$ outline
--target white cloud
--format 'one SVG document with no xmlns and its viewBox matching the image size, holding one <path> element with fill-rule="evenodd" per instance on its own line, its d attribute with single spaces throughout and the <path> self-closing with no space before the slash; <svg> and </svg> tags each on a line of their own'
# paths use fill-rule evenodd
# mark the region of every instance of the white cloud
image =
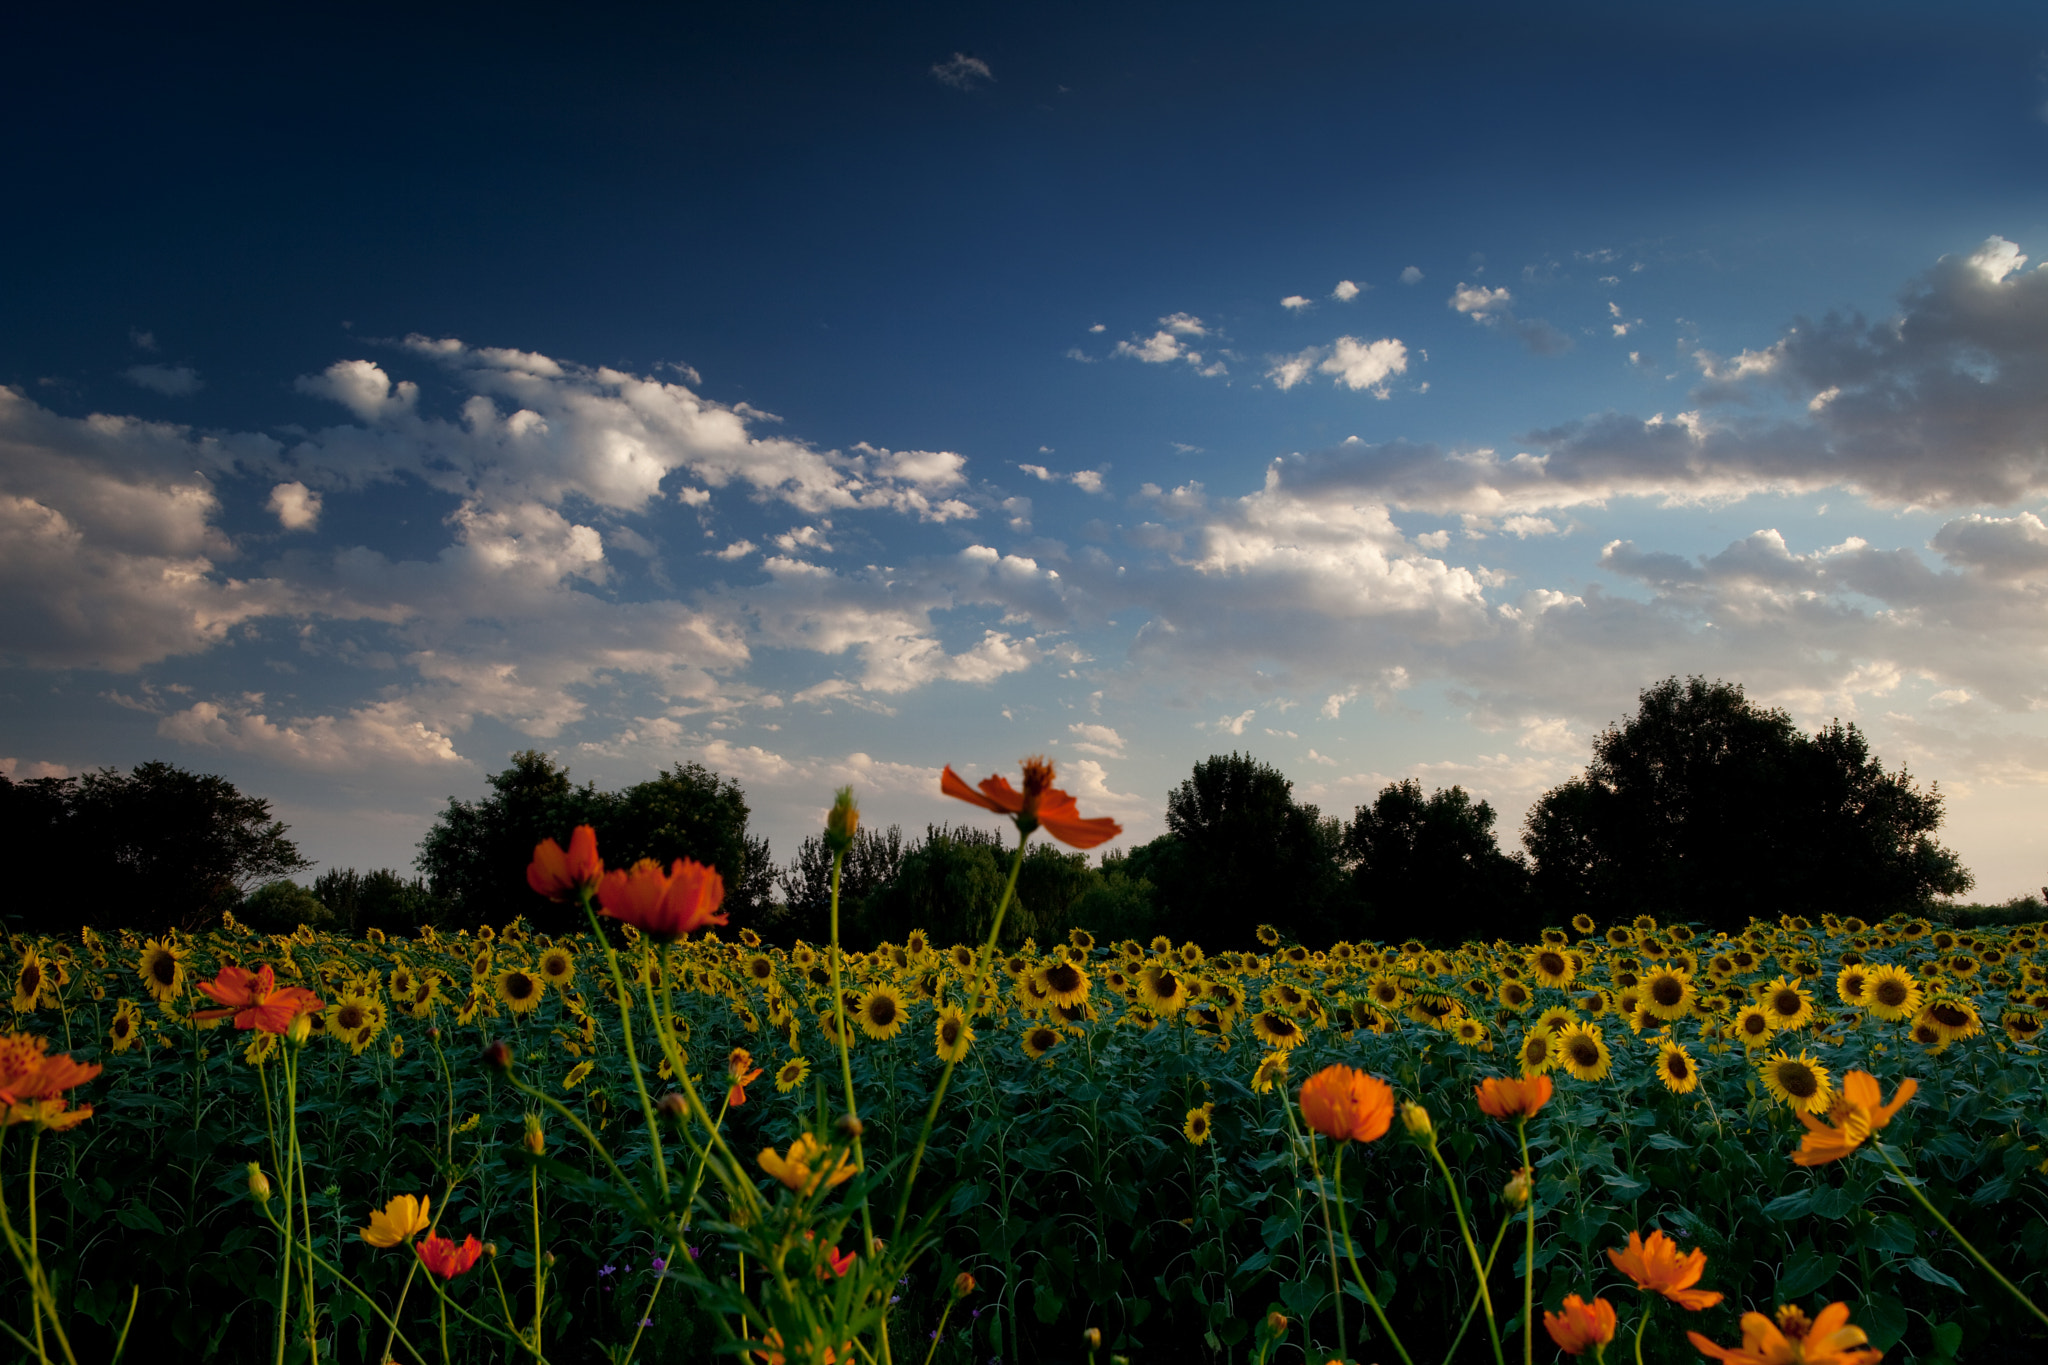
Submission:
<svg viewBox="0 0 2048 1365">
<path fill-rule="evenodd" d="M 1339 281 L 1332 291 L 1331 297 L 1342 302 L 1347 302 L 1357 297 L 1363 291 L 1363 287 L 1349 279 Z"/>
<path fill-rule="evenodd" d="M 1159 325 L 1167 331 L 1179 336 L 1207 336 L 1209 332 L 1200 319 L 1183 312 L 1177 312 L 1159 319 Z"/>
<path fill-rule="evenodd" d="M 740 559 L 754 552 L 756 547 L 752 541 L 743 539 L 734 542 L 715 552 L 711 552 L 715 558 L 728 561 Z"/>
<path fill-rule="evenodd" d="M 1310 748 L 1305 756 L 1308 761 L 1314 764 L 1325 766 L 1337 766 L 1337 760 L 1319 753 L 1316 749 Z"/>
<path fill-rule="evenodd" d="M 1227 733 L 1233 736 L 1242 736 L 1248 723 L 1256 716 L 1256 708 L 1247 710 L 1235 716 L 1223 716 L 1205 728 L 1219 734 Z"/>
<path fill-rule="evenodd" d="M 1501 531 L 1521 539 L 1558 534 L 1559 528 L 1548 518 L 1519 514 L 1502 519 L 1500 526 Z"/>
<path fill-rule="evenodd" d="M 1322 348 L 1311 347 L 1293 355 L 1274 358 L 1265 375 L 1280 389 L 1286 391 L 1309 378 L 1323 355 Z"/>
<path fill-rule="evenodd" d="M 1150 364 L 1166 363 L 1184 358 L 1187 354 L 1181 341 L 1169 331 L 1161 330 L 1148 339 L 1119 341 L 1115 349 L 1115 354 L 1131 357 Z"/>
<path fill-rule="evenodd" d="M 197 371 L 189 366 L 151 363 L 131 367 L 122 373 L 133 384 L 166 396 L 177 397 L 187 396 L 205 387 Z"/>
<path fill-rule="evenodd" d="M 153 332 L 131 327 L 129 337 L 132 345 L 139 349 L 153 353 L 159 349 L 158 344 Z"/>
<path fill-rule="evenodd" d="M 394 386 L 389 376 L 379 365 L 367 360 L 336 361 L 318 375 L 300 376 L 293 386 L 300 392 L 339 403 L 360 419 L 371 422 L 410 413 L 418 399 L 418 385 L 407 380 Z"/>
<path fill-rule="evenodd" d="M 988 64 L 981 59 L 956 51 L 948 60 L 932 65 L 930 74 L 941 83 L 959 90 L 972 90 L 981 82 L 993 82 L 995 79 Z"/>
<path fill-rule="evenodd" d="M 325 715 L 298 718 L 279 725 L 255 707 L 262 704 L 260 696 L 252 702 L 225 706 L 203 701 L 162 718 L 157 729 L 158 736 L 191 746 L 231 750 L 289 766 L 326 771 L 375 769 L 389 764 L 442 765 L 465 763 L 448 735 L 431 728 L 401 702 L 378 703 L 353 710 L 340 717 Z"/>
<path fill-rule="evenodd" d="M 1285 296 L 1280 302 L 1282 307 L 1292 311 L 1299 312 L 1307 309 L 1312 306 L 1312 300 L 1301 294 Z"/>
<path fill-rule="evenodd" d="M 1411 265 L 1406 267 L 1400 272 L 1399 279 L 1401 283 L 1411 285 L 1421 282 L 1424 277 L 1423 273 L 1418 267 Z"/>
<path fill-rule="evenodd" d="M 273 488 L 266 508 L 277 516 L 282 527 L 288 531 L 308 531 L 316 528 L 322 509 L 322 499 L 320 494 L 311 490 L 302 482 L 293 481 L 278 484 Z"/>
<path fill-rule="evenodd" d="M 1101 323 L 1094 323 L 1087 329 L 1090 334 L 1100 334 L 1106 331 L 1106 325 Z"/>
<path fill-rule="evenodd" d="M 1068 725 L 1068 732 L 1078 738 L 1068 746 L 1075 751 L 1109 758 L 1121 758 L 1124 754 L 1126 742 L 1112 727 L 1097 724 L 1076 722 Z"/>
<path fill-rule="evenodd" d="M 1481 325 L 1506 330 L 1520 337 L 1531 351 L 1543 355 L 1557 355 L 1571 346 L 1570 339 L 1542 319 L 1518 319 L 1512 307 L 1513 299 L 1509 290 L 1504 287 L 1490 289 L 1483 285 L 1470 285 L 1460 282 L 1447 304 L 1456 311 L 1468 316 Z"/>
<path fill-rule="evenodd" d="M 15 757 L 0 757 L 0 776 L 16 782 L 21 782 L 45 778 L 63 778 L 73 775 L 71 770 L 64 765 L 41 761 L 25 763 Z"/>
<path fill-rule="evenodd" d="M 1408 350 L 1399 339 L 1386 338 L 1366 343 L 1352 336 L 1340 336 L 1332 345 L 1329 356 L 1317 367 L 1321 372 L 1336 376 L 1337 382 L 1355 391 L 1366 391 L 1381 399 L 1388 397 L 1387 379 L 1405 373 L 1408 365 Z"/>
</svg>

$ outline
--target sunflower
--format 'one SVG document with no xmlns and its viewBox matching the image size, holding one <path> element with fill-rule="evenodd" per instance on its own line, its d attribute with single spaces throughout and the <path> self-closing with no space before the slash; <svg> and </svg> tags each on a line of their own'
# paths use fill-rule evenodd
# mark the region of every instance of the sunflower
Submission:
<svg viewBox="0 0 2048 1365">
<path fill-rule="evenodd" d="M 1089 931 L 1077 927 L 1070 930 L 1068 937 L 1070 945 L 1085 952 L 1090 952 L 1096 947 L 1096 941 L 1094 937 Z"/>
<path fill-rule="evenodd" d="M 1061 1041 L 1061 1035 L 1058 1030 L 1048 1025 L 1041 1024 L 1027 1028 L 1022 1035 L 1022 1048 L 1029 1059 L 1038 1060 L 1044 1056 Z"/>
<path fill-rule="evenodd" d="M 1612 1055 L 1597 1025 L 1575 1024 L 1559 1035 L 1556 1041 L 1560 1065 L 1577 1079 L 1590 1082 L 1605 1079 L 1611 1071 Z"/>
<path fill-rule="evenodd" d="M 1149 950 L 1154 956 L 1165 957 L 1171 953 L 1173 947 L 1171 939 L 1167 935 L 1161 934 L 1154 937 L 1149 944 Z"/>
<path fill-rule="evenodd" d="M 1139 975 L 1138 981 L 1140 996 L 1146 1006 L 1159 1014 L 1170 1014 L 1184 1007 L 1192 997 L 1186 982 L 1170 969 L 1156 965 L 1145 968 Z"/>
<path fill-rule="evenodd" d="M 1941 1036 L 1943 1040 L 1951 1042 L 1975 1036 L 1982 1032 L 1982 1021 L 1974 1005 L 1965 997 L 1949 994 L 1941 994 L 1932 998 L 1921 1011 L 1920 1020 L 1930 1024 Z"/>
<path fill-rule="evenodd" d="M 782 1065 L 775 1074 L 774 1083 L 779 1093 L 790 1093 L 805 1081 L 809 1072 L 809 1064 L 806 1058 L 799 1055 L 791 1058 Z"/>
<path fill-rule="evenodd" d="M 1800 1027 L 1812 1020 L 1814 1012 L 1812 998 L 1803 985 L 1780 976 L 1761 991 L 1759 1003 L 1770 1018 L 1773 1029 L 1780 1032 Z"/>
<path fill-rule="evenodd" d="M 939 1012 L 934 1027 L 935 1053 L 940 1060 L 954 1064 L 963 1059 L 976 1037 L 967 1016 L 956 1006 L 949 1006 Z"/>
<path fill-rule="evenodd" d="M 756 952 L 749 955 L 743 964 L 742 973 L 746 979 L 755 985 L 765 987 L 773 983 L 776 977 L 776 969 L 773 959 L 765 953 Z"/>
<path fill-rule="evenodd" d="M 1479 1021 L 1468 1017 L 1460 1016 L 1449 1023 L 1449 1029 L 1459 1043 L 1485 1051 L 1491 1051 L 1492 1045 L 1485 1025 Z"/>
<path fill-rule="evenodd" d="M 1633 929 L 1639 934 L 1645 934 L 1654 933 L 1658 927 L 1658 922 L 1653 916 L 1646 914 L 1635 916 L 1632 922 Z"/>
<path fill-rule="evenodd" d="M 353 990 L 338 999 L 325 1013 L 326 1030 L 349 1044 L 353 1053 L 359 1055 L 382 1030 L 385 1023 L 385 1006 L 376 996 Z"/>
<path fill-rule="evenodd" d="M 1566 1006 L 1551 1006 L 1542 1011 L 1531 1024 L 1532 1030 L 1543 1031 L 1556 1034 L 1579 1023 L 1577 1016 Z"/>
<path fill-rule="evenodd" d="M 405 1048 L 403 1035 L 394 1031 L 389 1038 L 388 1051 L 391 1058 L 395 1061 L 403 1056 Z"/>
<path fill-rule="evenodd" d="M 1765 1087 L 1773 1096 L 1799 1112 L 1820 1115 L 1828 1110 L 1833 1100 L 1833 1082 L 1825 1067 L 1806 1051 L 1794 1056 L 1778 1049 L 1759 1065 Z"/>
<path fill-rule="evenodd" d="M 800 941 L 790 950 L 790 963 L 801 972 L 808 972 L 817 966 L 819 961 L 816 951 L 806 943 Z"/>
<path fill-rule="evenodd" d="M 1190 1144 L 1199 1146 L 1205 1143 L 1210 1135 L 1214 1105 L 1213 1101 L 1188 1110 L 1182 1128 L 1183 1135 Z"/>
<path fill-rule="evenodd" d="M 1269 924 L 1259 924 L 1255 931 L 1258 942 L 1268 948 L 1278 947 L 1280 941 L 1280 935 L 1277 929 Z"/>
<path fill-rule="evenodd" d="M 1192 941 L 1185 941 L 1179 946 L 1174 955 L 1184 968 L 1194 968 L 1202 963 L 1205 955 L 1199 944 Z"/>
<path fill-rule="evenodd" d="M 1683 1046 L 1667 1037 L 1659 1046 L 1655 1067 L 1659 1079 L 1668 1090 L 1677 1094 L 1688 1094 L 1697 1087 L 1699 1080 L 1696 1064 Z"/>
<path fill-rule="evenodd" d="M 907 1016 L 907 1008 L 904 996 L 897 987 L 886 983 L 874 987 L 861 997 L 853 1011 L 857 1025 L 869 1038 L 879 1041 L 894 1037 L 900 1031 Z"/>
<path fill-rule="evenodd" d="M 1637 941 L 1634 933 L 1628 926 L 1620 925 L 1615 925 L 1606 930 L 1604 937 L 1609 945 L 1619 948 L 1625 948 L 1633 945 Z"/>
<path fill-rule="evenodd" d="M 1266 1053 L 1255 1070 L 1251 1083 L 1253 1091 L 1260 1094 L 1269 1093 L 1277 1086 L 1283 1086 L 1287 1078 L 1289 1053 L 1285 1049 Z"/>
<path fill-rule="evenodd" d="M 1544 948 L 1532 952 L 1528 959 L 1529 970 L 1540 984 L 1561 988 L 1570 984 L 1575 974 L 1573 959 L 1566 953 L 1556 948 Z"/>
<path fill-rule="evenodd" d="M 1532 1029 L 1524 1035 L 1518 1049 L 1518 1056 L 1525 1076 L 1532 1076 L 1545 1073 L 1552 1069 L 1562 1057 L 1557 1048 L 1555 1035 L 1544 1029 Z"/>
<path fill-rule="evenodd" d="M 2001 1013 L 1999 1022 L 2010 1040 L 2017 1044 L 2031 1044 L 2041 1032 L 2042 1022 L 2039 1014 L 2032 1010 L 2008 1008 Z"/>
<path fill-rule="evenodd" d="M 1518 1013 L 1525 1011 L 1534 1003 L 1534 996 L 1526 985 L 1517 980 L 1504 980 L 1498 988 L 1495 996 L 1499 1003 L 1508 1009 Z"/>
<path fill-rule="evenodd" d="M 1861 1008 L 1866 1002 L 1865 997 L 1872 973 L 1858 963 L 1842 966 L 1836 977 L 1836 990 L 1838 998 L 1845 1004 Z"/>
<path fill-rule="evenodd" d="M 530 971 L 518 967 L 506 969 L 496 975 L 496 997 L 516 1014 L 527 1014 L 537 1009 L 544 998 L 545 988 L 542 978 Z"/>
<path fill-rule="evenodd" d="M 275 1052 L 280 1035 L 260 1030 L 251 1030 L 255 1035 L 243 1051 L 242 1056 L 245 1063 L 254 1066 L 260 1066 L 266 1063 Z"/>
<path fill-rule="evenodd" d="M 1367 998 L 1383 1009 L 1398 1009 L 1405 1001 L 1406 991 L 1399 981 L 1387 976 L 1375 976 L 1367 985 L 1365 993 Z"/>
<path fill-rule="evenodd" d="M 17 973 L 12 1007 L 17 1012 L 29 1012 L 38 1008 L 39 1001 L 50 996 L 50 974 L 33 946 L 24 949 L 23 958 Z"/>
<path fill-rule="evenodd" d="M 1299 1016 L 1310 1006 L 1310 996 L 1288 982 L 1272 982 L 1262 994 L 1261 1001 L 1268 1007 Z"/>
<path fill-rule="evenodd" d="M 187 952 L 173 943 L 152 938 L 147 941 L 136 965 L 136 970 L 151 998 L 160 1003 L 178 998 L 184 990 L 184 974 L 183 959 Z"/>
<path fill-rule="evenodd" d="M 594 1068 L 594 1063 L 586 1060 L 577 1064 L 565 1076 L 562 1083 L 564 1090 L 573 1090 L 587 1078 Z"/>
<path fill-rule="evenodd" d="M 1292 1016 L 1281 1012 L 1268 1010 L 1252 1014 L 1250 1021 L 1254 1034 L 1268 1047 L 1284 1051 L 1300 1045 L 1306 1038 L 1306 1032 Z"/>
<path fill-rule="evenodd" d="M 1923 1002 L 1922 993 L 1912 974 L 1902 967 L 1891 964 L 1880 964 L 1869 967 L 1862 1005 L 1873 1015 L 1888 1022 L 1903 1022 L 1912 1018 L 1918 1013 Z"/>
<path fill-rule="evenodd" d="M 1641 979 L 1639 1005 L 1658 1020 L 1675 1020 L 1689 1013 L 1695 993 L 1690 973 L 1672 965 L 1662 965 L 1653 969 Z"/>
<path fill-rule="evenodd" d="M 132 1001 L 121 999 L 118 1004 L 110 1029 L 109 1036 L 115 1052 L 124 1052 L 133 1047 L 139 1037 L 143 1020 L 140 1007 Z"/>
<path fill-rule="evenodd" d="M 1039 968 L 1034 979 L 1041 992 L 1056 1006 L 1075 1006 L 1086 1000 L 1090 990 L 1090 983 L 1086 972 L 1071 962 L 1059 961 Z"/>
<path fill-rule="evenodd" d="M 758 933 L 751 928 L 742 928 L 739 933 L 740 942 L 747 948 L 758 948 L 762 941 Z"/>
</svg>

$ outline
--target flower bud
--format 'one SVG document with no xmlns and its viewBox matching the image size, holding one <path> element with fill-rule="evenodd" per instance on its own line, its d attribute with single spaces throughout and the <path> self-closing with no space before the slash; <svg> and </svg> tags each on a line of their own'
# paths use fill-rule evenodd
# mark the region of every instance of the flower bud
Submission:
<svg viewBox="0 0 2048 1365">
<path fill-rule="evenodd" d="M 544 1155 L 546 1143 L 544 1133 L 537 1115 L 527 1113 L 525 1117 L 524 1146 L 531 1154 L 537 1157 Z"/>
<path fill-rule="evenodd" d="M 963 1271 L 957 1274 L 952 1283 L 952 1294 L 955 1300 L 960 1300 L 975 1292 L 977 1285 L 975 1277 L 970 1273 Z"/>
<path fill-rule="evenodd" d="M 838 1119 L 835 1125 L 836 1131 L 843 1137 L 849 1139 L 860 1138 L 864 1133 L 864 1125 L 858 1117 L 852 1114 L 847 1114 Z"/>
<path fill-rule="evenodd" d="M 1091 1354 L 1101 1349 L 1102 1339 L 1100 1328 L 1090 1327 L 1085 1330 L 1082 1335 L 1083 1348 Z"/>
<path fill-rule="evenodd" d="M 513 1063 L 513 1053 L 504 1041 L 495 1041 L 484 1049 L 480 1058 L 482 1064 L 491 1069 L 504 1073 L 510 1073 Z"/>
<path fill-rule="evenodd" d="M 1271 1311 L 1263 1321 L 1264 1330 L 1276 1338 L 1284 1336 L 1288 1332 L 1289 1322 L 1285 1316 L 1277 1311 Z"/>
<path fill-rule="evenodd" d="M 484 1243 L 483 1252 L 486 1257 L 494 1259 L 498 1255 L 498 1250 L 494 1241 Z"/>
<path fill-rule="evenodd" d="M 662 1096 L 657 1105 L 657 1109 L 663 1117 L 680 1126 L 685 1120 L 688 1112 L 687 1102 L 680 1092 L 670 1091 Z"/>
<path fill-rule="evenodd" d="M 1409 1135 L 1424 1143 L 1434 1142 L 1433 1122 L 1427 1109 L 1419 1103 L 1408 1102 L 1403 1104 L 1400 1113 L 1402 1123 Z"/>
<path fill-rule="evenodd" d="M 438 1043 L 442 1035 L 441 1030 L 438 1025 L 429 1028 L 428 1035 L 431 1041 Z"/>
<path fill-rule="evenodd" d="M 839 788 L 835 796 L 835 801 L 827 816 L 824 842 L 827 850 L 835 854 L 844 852 L 853 843 L 859 821 L 858 809 L 853 796 L 852 787 Z"/>
<path fill-rule="evenodd" d="M 288 1026 L 286 1035 L 289 1042 L 296 1047 L 303 1047 L 310 1037 L 312 1022 L 310 1014 L 300 1013 L 294 1017 Z"/>
<path fill-rule="evenodd" d="M 1512 1209 L 1519 1210 L 1527 1206 L 1532 1194 L 1532 1178 L 1528 1168 L 1521 1168 L 1513 1175 L 1504 1188 L 1503 1197 Z"/>
<path fill-rule="evenodd" d="M 271 1185 L 257 1162 L 250 1162 L 247 1166 L 247 1183 L 250 1196 L 260 1204 L 266 1204 L 271 1196 Z"/>
</svg>

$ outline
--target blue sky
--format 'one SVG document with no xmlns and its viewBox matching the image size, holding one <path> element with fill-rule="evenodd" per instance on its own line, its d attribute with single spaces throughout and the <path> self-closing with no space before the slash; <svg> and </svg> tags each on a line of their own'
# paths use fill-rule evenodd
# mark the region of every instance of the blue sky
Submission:
<svg viewBox="0 0 2048 1365">
<path fill-rule="evenodd" d="M 1157 834 L 1166 790 L 1206 753 L 1249 748 L 1339 814 L 1404 775 L 1487 795 L 1510 848 L 1527 802 L 1583 764 L 1592 738 L 1667 673 L 1726 676 L 1813 726 L 1838 715 L 1950 797 L 1948 835 L 1995 898 L 2048 882 L 2048 524 L 2048 23 L 2035 7 L 1815 5 L 1659 15 L 1634 7 L 977 8 L 532 11 L 360 10 L 346 23 L 264 13 L 31 20 L 32 61 L 0 96 L 25 139 L 0 232 L 0 764 L 18 776 L 167 757 L 269 796 L 322 863 L 404 866 L 432 813 L 531 744 L 608 786 L 692 758 L 741 779 L 783 857 L 847 780 L 880 822 L 958 818 L 935 794 L 941 763 L 976 775 L 1046 750 L 1090 810 Z"/>
</svg>

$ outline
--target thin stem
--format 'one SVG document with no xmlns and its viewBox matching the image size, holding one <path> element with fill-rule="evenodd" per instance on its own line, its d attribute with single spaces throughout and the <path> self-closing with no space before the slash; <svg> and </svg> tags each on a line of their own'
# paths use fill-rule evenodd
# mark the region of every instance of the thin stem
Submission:
<svg viewBox="0 0 2048 1365">
<path fill-rule="evenodd" d="M 1635 1365 L 1642 1365 L 1642 1343 L 1647 1324 L 1655 1305 L 1655 1298 L 1646 1294 L 1643 1311 L 1634 1340 Z"/>
<path fill-rule="evenodd" d="M 1358 1284 L 1381 1327 L 1386 1333 L 1405 1365 L 1413 1365 L 1412 1359 L 1388 1321 L 1377 1298 L 1367 1284 L 1357 1261 L 1353 1242 L 1348 1227 L 1348 1216 L 1345 1203 L 1340 1196 L 1336 1201 L 1340 1227 L 1343 1235 L 1346 1255 Z M 1339 1142 L 1334 1168 L 1334 1179 L 1341 1193 L 1341 1170 L 1345 1144 Z"/>
<path fill-rule="evenodd" d="M 1478 1311 L 1479 1301 L 1475 1299 L 1468 1308 L 1464 1319 L 1446 1354 L 1444 1365 L 1448 1365 L 1456 1357 L 1456 1352 Z M 1502 1221 L 1485 1263 L 1484 1273 L 1489 1276 L 1498 1252 L 1513 1221 L 1513 1216 L 1511 1211 Z"/>
<path fill-rule="evenodd" d="M 1504 1356 L 1499 1338 L 1494 1308 L 1492 1304 L 1485 1266 L 1481 1262 L 1454 1180 L 1432 1134 L 1426 1141 L 1427 1150 L 1444 1177 L 1463 1238 L 1478 1278 L 1479 1296 L 1485 1311 L 1489 1334 L 1497 1365 L 1504 1365 Z"/>
<path fill-rule="evenodd" d="M 1323 1185 L 1315 1145 L 1312 1138 L 1309 1143 L 1309 1152 L 1318 1187 L 1322 1195 L 1322 1213 L 1329 1255 L 1330 1270 L 1339 1341 L 1339 1360 L 1349 1357 L 1347 1331 L 1342 1303 L 1340 1267 L 1335 1244 L 1335 1236 L 1330 1215 L 1331 1191 Z M 1338 1148 L 1337 1170 L 1341 1171 L 1342 1143 Z M 1341 1201 L 1342 1191 L 1339 1185 L 1334 1196 Z"/>
<path fill-rule="evenodd" d="M 832 867 L 830 906 L 830 963 L 835 1016 L 835 1036 L 846 1100 L 846 1115 L 856 1170 L 865 1170 L 862 1130 L 858 1117 L 855 1091 L 851 1073 L 848 1028 L 842 984 L 839 916 L 840 904 L 841 874 L 846 851 L 843 847 L 834 851 Z M 874 1238 L 869 1203 L 864 1193 L 861 1204 L 862 1221 L 867 1250 L 872 1253 Z"/>
<path fill-rule="evenodd" d="M 935 1355 L 939 1343 L 942 1339 L 944 1329 L 952 1308 L 956 1300 L 949 1297 L 936 1330 L 934 1331 L 924 1365 L 930 1365 Z"/>
<path fill-rule="evenodd" d="M 2001 1273 L 1943 1216 L 1921 1192 L 1912 1178 L 1905 1175 L 1880 1142 L 1872 1144 L 1902 1184 L 1927 1211 L 1969 1254 L 1977 1263 L 2038 1319 L 2048 1325 L 2048 1315 Z"/>
<path fill-rule="evenodd" d="M 1529 1177 L 1529 1192 L 1525 1215 L 1526 1229 L 1524 1268 L 1524 1365 L 1533 1365 L 1533 1283 L 1535 1242 L 1536 1190 L 1532 1167 L 1530 1163 L 1527 1136 L 1528 1115 L 1522 1115 L 1518 1123 L 1518 1131 L 1523 1169 Z"/>
<path fill-rule="evenodd" d="M 633 1038 L 630 1020 L 632 998 L 619 966 L 616 952 L 598 921 L 589 890 L 584 890 L 581 900 L 594 936 L 604 947 L 622 1027 L 622 1042 L 640 1101 L 651 1144 L 653 1161 L 664 1200 L 669 1194 L 666 1164 L 663 1157 L 657 1116 L 646 1087 Z M 651 985 L 648 999 L 652 1010 Z"/>
</svg>

